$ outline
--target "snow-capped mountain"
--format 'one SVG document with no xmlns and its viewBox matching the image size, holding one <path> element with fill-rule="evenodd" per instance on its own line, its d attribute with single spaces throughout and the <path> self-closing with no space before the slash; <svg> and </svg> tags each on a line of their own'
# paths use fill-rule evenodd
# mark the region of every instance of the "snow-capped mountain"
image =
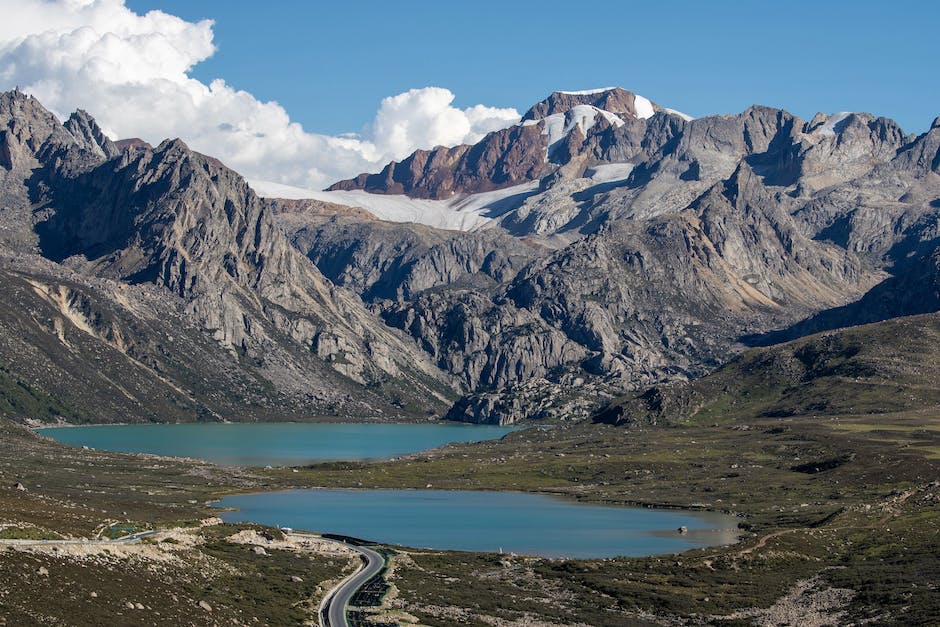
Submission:
<svg viewBox="0 0 940 627">
<path fill-rule="evenodd" d="M 659 106 L 646 98 L 617 87 L 578 91 L 558 91 L 529 109 L 516 125 L 491 133 L 476 144 L 417 151 L 401 162 L 391 162 L 379 174 L 364 174 L 335 184 L 323 193 L 259 181 L 251 182 L 261 196 L 299 199 L 308 198 L 366 209 L 381 219 L 402 222 L 414 222 L 447 229 L 472 230 L 485 225 L 516 206 L 539 188 L 538 182 L 581 155 L 585 155 L 584 164 L 597 165 L 618 162 L 621 172 L 633 165 L 618 155 L 611 155 L 605 147 L 620 144 L 618 136 L 642 134 L 649 120 L 658 113 L 690 120 L 688 116 Z M 590 171 L 586 177 L 597 183 L 610 181 L 612 169 Z"/>
<path fill-rule="evenodd" d="M 938 308 L 936 228 L 940 190 L 940 119 L 920 137 L 909 136 L 893 121 L 862 113 L 818 115 L 808 122 L 769 106 L 689 121 L 621 89 L 587 93 L 557 93 L 533 107 L 516 126 L 492 133 L 476 145 L 420 152 L 386 169 L 388 187 L 327 191 L 317 200 L 260 200 L 236 172 L 172 139 L 155 146 L 108 140 L 90 116 L 78 112 L 63 124 L 35 100 L 17 92 L 0 95 L 0 285 L 12 295 L 0 308 L 0 355 L 11 370 L 87 409 L 89 388 L 110 404 L 95 402 L 94 415 L 123 416 L 140 409 L 136 399 L 169 399 L 152 408 L 154 418 L 188 412 L 258 416 L 317 410 L 393 415 L 408 409 L 475 421 L 510 421 L 537 416 L 586 416 L 605 398 L 646 384 L 699 375 L 734 354 L 743 338 L 792 327 L 794 333 Z M 451 230 L 374 219 L 373 214 L 403 222 L 431 222 Z M 106 363 L 107 379 L 86 378 Z"/>
</svg>

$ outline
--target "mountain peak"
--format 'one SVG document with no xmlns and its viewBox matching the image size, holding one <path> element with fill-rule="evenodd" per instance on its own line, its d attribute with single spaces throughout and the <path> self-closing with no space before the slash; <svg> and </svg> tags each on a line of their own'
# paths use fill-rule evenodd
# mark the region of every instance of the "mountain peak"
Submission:
<svg viewBox="0 0 940 627">
<path fill-rule="evenodd" d="M 162 141 L 155 150 L 155 152 L 190 152 L 188 145 L 180 138 L 169 138 Z"/>
<path fill-rule="evenodd" d="M 591 95 L 616 90 L 621 88 L 615 87 L 605 87 L 601 88 L 598 88 L 583 90 L 565 91 L 567 90 L 557 90 L 553 93 L 568 95 Z"/>
<path fill-rule="evenodd" d="M 555 91 L 547 98 L 538 103 L 528 110 L 522 118 L 523 122 L 529 120 L 538 120 L 557 114 L 563 114 L 575 107 L 585 105 L 591 106 L 618 115 L 625 115 L 638 119 L 647 119 L 663 108 L 653 103 L 644 97 L 618 87 L 594 89 L 578 91 Z"/>
<path fill-rule="evenodd" d="M 415 198 L 445 199 L 460 194 L 471 194 L 506 188 L 540 179 L 578 154 L 591 153 L 589 158 L 599 162 L 610 159 L 609 147 L 616 143 L 615 135 L 631 137 L 625 142 L 631 146 L 616 154 L 616 160 L 625 161 L 635 156 L 638 140 L 646 126 L 646 121 L 659 112 L 675 114 L 687 121 L 691 118 L 660 106 L 641 96 L 617 86 L 577 91 L 557 91 L 528 110 L 519 123 L 490 133 L 476 144 L 416 151 L 400 162 L 391 162 L 378 174 L 365 174 L 333 184 L 326 191 L 362 190 L 379 194 L 402 194 Z"/>
<path fill-rule="evenodd" d="M 78 108 L 63 125 L 77 140 L 84 143 L 87 148 L 102 157 L 111 158 L 119 155 L 121 151 L 99 126 L 94 118 L 86 111 Z"/>
<path fill-rule="evenodd" d="M 0 93 L 0 123 L 14 124 L 25 129 L 37 129 L 42 128 L 47 132 L 51 133 L 51 129 L 58 127 L 59 123 L 53 114 L 49 111 L 36 99 L 30 95 L 16 89 Z"/>
</svg>

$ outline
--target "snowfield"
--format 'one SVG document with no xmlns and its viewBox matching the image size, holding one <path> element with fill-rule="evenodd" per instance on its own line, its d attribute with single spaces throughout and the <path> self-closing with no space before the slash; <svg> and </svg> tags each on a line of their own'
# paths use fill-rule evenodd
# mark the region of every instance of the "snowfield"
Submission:
<svg viewBox="0 0 940 627">
<path fill-rule="evenodd" d="M 519 205 L 529 195 L 538 189 L 538 181 L 483 193 L 456 196 L 445 200 L 414 199 L 403 195 L 375 194 L 360 190 L 346 191 L 315 191 L 262 181 L 248 181 L 252 188 L 262 197 L 297 199 L 312 199 L 364 209 L 383 221 L 417 223 L 443 229 L 469 231 L 481 228 L 496 218 Z"/>
<path fill-rule="evenodd" d="M 521 205 L 525 199 L 538 192 L 539 180 L 494 191 L 458 196 L 444 200 L 415 199 L 402 195 L 375 194 L 360 190 L 348 191 L 316 191 L 263 181 L 249 180 L 250 185 L 261 197 L 293 199 L 313 199 L 363 209 L 383 220 L 393 222 L 418 223 L 441 229 L 467 231 L 483 228 L 492 221 Z M 634 166 L 630 163 L 613 163 L 598 165 L 588 169 L 586 173 L 592 184 L 608 183 L 627 179 Z"/>
<path fill-rule="evenodd" d="M 537 193 L 539 182 L 537 181 L 489 192 L 457 196 L 443 200 L 416 199 L 403 195 L 375 194 L 360 190 L 348 191 L 316 191 L 260 180 L 252 180 L 248 182 L 260 196 L 272 198 L 299 199 L 312 199 L 364 209 L 383 221 L 417 223 L 441 229 L 470 231 L 482 228 L 495 219 L 520 206 L 527 197 Z M 518 123 L 523 126 L 542 124 L 542 134 L 547 136 L 546 160 L 558 143 L 578 126 L 585 136 L 601 117 L 615 127 L 624 126 L 624 119 L 612 112 L 589 105 L 577 105 L 566 112 L 554 114 L 538 120 L 526 120 Z M 593 166 L 586 173 L 592 185 L 627 180 L 634 166 L 630 163 L 611 163 Z M 638 118 L 647 119 L 656 114 L 652 102 L 643 96 L 635 95 L 634 103 Z M 615 88 L 606 87 L 579 91 L 562 91 L 557 93 L 575 95 L 588 95 L 602 93 Z M 821 133 L 829 133 L 841 119 L 837 114 L 821 129 Z M 664 110 L 688 121 L 693 117 L 672 109 Z"/>
<path fill-rule="evenodd" d="M 647 119 L 651 117 L 655 114 L 655 111 L 651 101 L 644 97 L 639 95 L 635 95 L 634 107 L 635 107 L 637 113 L 637 117 L 641 119 Z"/>
<path fill-rule="evenodd" d="M 610 91 L 616 89 L 616 87 L 605 87 L 599 88 L 585 90 L 573 91 L 558 91 L 557 93 L 568 95 L 591 95 L 605 92 Z"/>
</svg>

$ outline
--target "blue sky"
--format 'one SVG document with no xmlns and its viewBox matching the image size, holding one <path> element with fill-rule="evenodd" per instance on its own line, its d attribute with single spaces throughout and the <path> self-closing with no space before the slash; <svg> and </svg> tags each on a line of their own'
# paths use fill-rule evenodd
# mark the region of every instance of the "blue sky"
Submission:
<svg viewBox="0 0 940 627">
<path fill-rule="evenodd" d="M 719 113 L 737 113 L 754 103 L 785 108 L 806 120 L 818 112 L 865 111 L 894 118 L 909 132 L 924 132 L 940 110 L 934 43 L 940 28 L 940 4 L 899 0 L 892 3 L 677 1 L 652 3 L 494 2 L 255 2 L 119 0 L 0 0 L 0 91 L 20 86 L 63 119 L 78 107 L 90 112 L 112 138 L 139 137 L 153 143 L 179 136 L 194 149 L 218 157 L 251 180 L 315 190 L 362 172 L 375 172 L 416 150 L 476 142 L 489 132 L 518 122 L 520 113 L 555 90 L 577 90 L 617 85 L 696 117 Z"/>
<path fill-rule="evenodd" d="M 907 1 L 883 2 L 597 2 L 585 5 L 569 2 L 284 2 L 260 4 L 246 2 L 129 0 L 126 5 L 138 12 L 156 8 L 189 20 L 213 18 L 217 53 L 197 66 L 192 74 L 204 82 L 220 77 L 262 100 L 276 100 L 309 131 L 332 134 L 361 130 L 372 118 L 382 97 L 435 84 L 456 93 L 455 106 L 465 107 L 479 103 L 523 110 L 553 90 L 618 85 L 695 116 L 739 111 L 754 103 L 783 107 L 804 118 L 821 111 L 862 110 L 894 118 L 909 132 L 923 132 L 940 112 L 940 96 L 935 47 L 940 25 L 940 3 Z"/>
</svg>

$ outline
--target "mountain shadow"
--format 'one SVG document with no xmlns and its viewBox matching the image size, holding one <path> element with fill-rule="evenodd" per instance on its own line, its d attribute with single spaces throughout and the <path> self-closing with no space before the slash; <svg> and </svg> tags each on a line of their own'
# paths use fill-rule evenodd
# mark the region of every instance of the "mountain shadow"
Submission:
<svg viewBox="0 0 940 627">
<path fill-rule="evenodd" d="M 852 303 L 823 311 L 787 328 L 760 334 L 747 335 L 740 338 L 740 342 L 747 346 L 753 347 L 777 344 L 824 331 L 882 321 L 897 317 L 929 313 L 940 311 L 940 247 L 935 239 L 930 244 L 932 248 L 926 254 L 916 254 L 897 263 L 893 275 L 871 289 L 860 299 Z"/>
</svg>

